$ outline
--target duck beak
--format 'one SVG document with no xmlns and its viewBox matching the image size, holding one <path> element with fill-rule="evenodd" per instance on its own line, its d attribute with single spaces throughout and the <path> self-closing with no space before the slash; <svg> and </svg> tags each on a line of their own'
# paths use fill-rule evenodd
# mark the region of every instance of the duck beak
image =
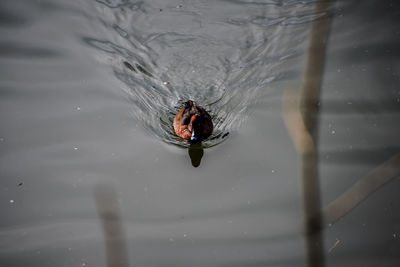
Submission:
<svg viewBox="0 0 400 267">
<path fill-rule="evenodd" d="M 192 141 L 196 141 L 199 139 L 197 138 L 199 137 L 195 136 L 195 132 L 193 128 L 192 133 L 190 140 Z"/>
</svg>

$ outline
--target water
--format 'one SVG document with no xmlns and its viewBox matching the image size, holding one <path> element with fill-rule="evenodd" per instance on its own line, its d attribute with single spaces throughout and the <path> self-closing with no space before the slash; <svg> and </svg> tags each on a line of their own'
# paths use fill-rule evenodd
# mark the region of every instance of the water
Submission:
<svg viewBox="0 0 400 267">
<path fill-rule="evenodd" d="M 312 15 L 312 5 L 306 4 L 282 8 L 276 5 L 258 12 L 259 5 L 248 5 L 248 12 L 243 13 L 243 4 L 233 2 L 232 4 L 192 2 L 184 5 L 174 5 L 161 1 L 137 3 L 112 3 L 97 1 L 101 4 L 94 4 L 94 15 L 97 23 L 89 34 L 83 38 L 88 45 L 100 51 L 100 56 L 112 70 L 117 78 L 123 83 L 122 90 L 126 91 L 133 108 L 132 114 L 149 132 L 162 141 L 180 146 L 186 145 L 173 135 L 172 122 L 173 117 L 186 99 L 194 99 L 210 111 L 216 126 L 212 137 L 204 143 L 205 148 L 221 143 L 231 130 L 237 130 L 246 118 L 252 105 L 275 93 L 268 85 L 295 74 L 293 70 L 281 70 L 280 65 L 301 53 L 301 48 L 279 46 L 284 42 L 303 42 L 306 37 L 304 33 L 294 38 L 287 33 L 286 28 L 293 24 L 299 25 L 310 21 L 319 15 Z M 293 26 L 290 32 L 297 33 Z"/>
<path fill-rule="evenodd" d="M 300 88 L 312 23 L 327 14 L 315 12 L 313 1 L 143 1 L 119 0 L 75 1 L 22 1 L 3 1 L 0 5 L 0 120 L 0 211 L 0 266 L 112 266 L 113 261 L 125 262 L 122 266 L 307 266 L 302 220 L 301 164 L 284 121 L 282 99 L 287 88 Z M 363 1 L 335 1 L 320 100 L 318 151 L 321 205 L 325 207 L 370 172 L 399 152 L 399 120 L 400 102 L 398 50 L 400 38 L 399 9 L 395 2 Z M 399 173 L 339 220 L 323 229 L 325 266 L 396 266 L 400 261 Z M 215 124 L 214 134 L 201 146 L 204 150 L 200 165 L 193 168 L 188 152 L 189 145 L 174 135 L 171 122 L 180 105 L 187 99 L 194 99 L 209 111 Z"/>
</svg>

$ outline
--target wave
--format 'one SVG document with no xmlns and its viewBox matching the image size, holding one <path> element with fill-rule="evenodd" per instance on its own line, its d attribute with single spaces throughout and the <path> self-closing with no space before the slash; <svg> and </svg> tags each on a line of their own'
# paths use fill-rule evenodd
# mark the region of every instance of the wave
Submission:
<svg viewBox="0 0 400 267">
<path fill-rule="evenodd" d="M 190 145 L 174 134 L 172 123 L 174 117 L 184 101 L 191 99 L 204 107 L 212 117 L 214 125 L 214 133 L 202 143 L 205 148 L 214 146 L 224 141 L 232 131 L 236 131 L 246 119 L 252 106 L 273 91 L 271 83 L 281 80 L 291 71 L 279 67 L 284 62 L 300 54 L 298 44 L 294 50 L 289 44 L 293 38 L 291 34 L 286 33 L 289 24 L 304 24 L 306 20 L 297 18 L 305 18 L 309 21 L 321 17 L 313 15 L 309 4 L 304 4 L 301 9 L 301 16 L 297 16 L 292 7 L 287 10 L 284 5 L 276 4 L 273 9 L 261 9 L 252 5 L 247 13 L 243 11 L 243 5 L 217 5 L 213 11 L 211 6 L 177 6 L 157 7 L 145 2 L 135 3 L 128 1 L 112 1 L 98 0 L 95 4 L 97 9 L 101 8 L 96 19 L 99 34 L 95 36 L 83 36 L 85 43 L 103 52 L 104 62 L 110 66 L 115 77 L 124 84 L 123 88 L 132 104 L 133 116 L 152 134 L 164 142 L 182 147 Z M 274 21 L 278 23 L 264 23 L 263 21 Z M 305 39 L 305 34 L 295 37 Z M 270 19 L 272 13 L 276 18 Z"/>
</svg>

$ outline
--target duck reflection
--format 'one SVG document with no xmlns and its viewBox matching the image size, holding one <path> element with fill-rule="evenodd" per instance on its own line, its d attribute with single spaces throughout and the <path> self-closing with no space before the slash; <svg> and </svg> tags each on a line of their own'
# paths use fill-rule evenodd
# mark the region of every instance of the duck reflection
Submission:
<svg viewBox="0 0 400 267">
<path fill-rule="evenodd" d="M 200 165 L 201 161 L 202 158 L 204 154 L 204 150 L 202 145 L 200 144 L 202 143 L 194 143 L 190 145 L 188 149 L 188 153 L 193 167 L 197 167 Z"/>
</svg>

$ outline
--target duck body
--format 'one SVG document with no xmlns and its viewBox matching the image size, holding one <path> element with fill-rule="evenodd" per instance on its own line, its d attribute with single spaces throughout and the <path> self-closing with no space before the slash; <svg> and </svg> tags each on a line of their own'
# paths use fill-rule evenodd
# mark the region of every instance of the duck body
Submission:
<svg viewBox="0 0 400 267">
<path fill-rule="evenodd" d="M 213 130 L 213 125 L 211 117 L 207 112 L 202 106 L 198 105 L 192 100 L 187 100 L 178 112 L 174 118 L 173 125 L 175 133 L 180 137 L 184 139 L 192 142 L 197 143 L 202 141 L 210 136 Z"/>
</svg>

